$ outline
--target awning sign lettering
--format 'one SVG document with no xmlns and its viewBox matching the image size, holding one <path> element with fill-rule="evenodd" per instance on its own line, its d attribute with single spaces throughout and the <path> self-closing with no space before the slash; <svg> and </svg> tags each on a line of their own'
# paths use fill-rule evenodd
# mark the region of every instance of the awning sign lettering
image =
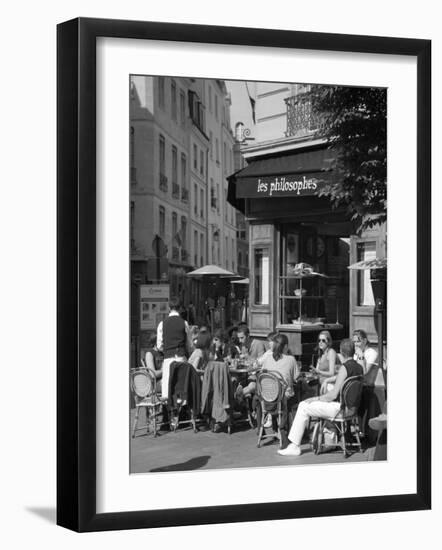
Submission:
<svg viewBox="0 0 442 550">
<path fill-rule="evenodd" d="M 289 175 L 265 177 L 260 177 L 238 178 L 236 185 L 236 198 L 255 198 L 302 196 L 317 195 L 319 190 L 327 184 L 331 182 L 330 179 L 331 173 L 321 174 L 319 178 L 308 175 Z"/>
</svg>

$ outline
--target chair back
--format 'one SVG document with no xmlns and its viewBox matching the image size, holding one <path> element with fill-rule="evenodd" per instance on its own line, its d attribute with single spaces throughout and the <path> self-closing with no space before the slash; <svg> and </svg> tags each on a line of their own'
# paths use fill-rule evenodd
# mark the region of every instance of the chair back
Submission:
<svg viewBox="0 0 442 550">
<path fill-rule="evenodd" d="M 257 380 L 257 394 L 265 403 L 277 403 L 282 400 L 287 385 L 280 374 L 273 372 L 265 372 L 258 375 Z"/>
<path fill-rule="evenodd" d="M 346 416 L 351 415 L 355 415 L 357 412 L 360 404 L 363 386 L 363 376 L 354 376 L 346 379 L 343 384 L 340 393 L 340 399 L 341 409 L 345 414 Z"/>
<path fill-rule="evenodd" d="M 131 388 L 134 393 L 139 399 L 143 399 L 150 396 L 154 394 L 156 390 L 156 382 L 155 378 L 149 370 L 142 368 L 138 369 L 134 369 L 131 373 Z"/>
</svg>

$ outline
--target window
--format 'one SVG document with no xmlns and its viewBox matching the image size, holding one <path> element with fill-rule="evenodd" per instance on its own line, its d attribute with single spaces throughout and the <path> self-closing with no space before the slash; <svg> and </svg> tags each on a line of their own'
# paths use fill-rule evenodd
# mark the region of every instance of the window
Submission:
<svg viewBox="0 0 442 550">
<path fill-rule="evenodd" d="M 238 251 L 238 266 L 241 267 L 242 265 L 242 255 L 241 251 Z"/>
<path fill-rule="evenodd" d="M 210 159 L 213 160 L 213 133 L 214 132 L 210 131 L 209 137 L 210 145 L 209 143 L 210 149 Z"/>
<path fill-rule="evenodd" d="M 195 229 L 194 234 L 194 264 L 196 268 L 198 265 L 198 233 Z"/>
<path fill-rule="evenodd" d="M 181 184 L 183 188 L 183 189 L 187 188 L 187 180 L 186 182 L 187 177 L 187 173 L 186 156 L 183 152 L 181 155 Z"/>
<path fill-rule="evenodd" d="M 209 110 L 211 114 L 212 112 L 212 89 L 210 85 L 209 86 Z"/>
<path fill-rule="evenodd" d="M 158 81 L 159 99 L 159 105 L 163 110 L 165 106 L 165 78 L 163 77 L 158 77 Z"/>
<path fill-rule="evenodd" d="M 216 155 L 216 162 L 219 163 L 219 141 L 217 137 L 216 139 L 216 147 L 215 151 Z"/>
<path fill-rule="evenodd" d="M 203 175 L 204 175 L 204 151 L 202 150 L 200 150 L 200 174 Z"/>
<path fill-rule="evenodd" d="M 227 203 L 227 189 L 224 189 L 224 205 L 225 221 L 228 222 L 229 206 Z"/>
<path fill-rule="evenodd" d="M 195 144 L 193 144 L 193 165 L 195 170 L 197 170 L 198 166 L 198 152 L 197 145 Z"/>
<path fill-rule="evenodd" d="M 358 270 L 357 273 L 358 280 L 357 285 L 357 306 L 374 306 L 374 299 L 370 279 L 370 270 Z M 357 243 L 357 261 L 370 260 L 376 258 L 376 244 L 375 240 L 370 242 L 363 242 Z"/>
<path fill-rule="evenodd" d="M 136 178 L 135 157 L 135 131 L 133 126 L 131 126 L 130 129 L 130 183 L 136 183 Z"/>
<path fill-rule="evenodd" d="M 171 83 L 171 107 L 172 119 L 177 122 L 177 95 L 176 84 L 174 80 L 172 80 Z"/>
<path fill-rule="evenodd" d="M 187 220 L 185 216 L 182 216 L 181 219 L 181 236 L 182 246 L 185 250 L 186 249 L 187 235 Z"/>
<path fill-rule="evenodd" d="M 159 206 L 159 235 L 162 237 L 166 236 L 165 235 L 165 224 L 166 226 L 165 219 L 165 209 L 163 206 Z"/>
<path fill-rule="evenodd" d="M 178 217 L 176 212 L 173 212 L 172 215 L 172 239 L 176 239 L 175 238 L 178 232 Z"/>
<path fill-rule="evenodd" d="M 198 214 L 198 189 L 197 184 L 194 184 L 194 213 L 196 217 Z"/>
<path fill-rule="evenodd" d="M 269 305 L 269 299 L 269 248 L 254 248 L 254 266 L 255 270 L 254 287 L 254 291 L 253 295 L 255 304 L 260 305 Z"/>
<path fill-rule="evenodd" d="M 131 249 L 135 248 L 134 247 L 134 235 L 135 215 L 135 205 L 134 201 L 130 201 L 130 237 Z"/>
<path fill-rule="evenodd" d="M 186 107 L 185 94 L 183 90 L 180 90 L 180 114 L 181 124 L 183 125 L 185 124 L 186 116 Z"/>
<path fill-rule="evenodd" d="M 200 189 L 200 214 L 202 219 L 204 220 L 205 216 L 205 196 L 204 189 Z"/>
<path fill-rule="evenodd" d="M 214 185 L 213 178 L 210 178 L 210 199 L 211 207 L 212 209 L 216 209 L 216 205 L 217 203 L 216 198 L 216 194 Z"/>
<path fill-rule="evenodd" d="M 228 238 L 226 235 L 225 240 L 225 264 L 227 270 L 228 268 L 229 257 L 228 242 Z"/>
<path fill-rule="evenodd" d="M 218 122 L 218 97 L 215 93 L 215 117 Z"/>
<path fill-rule="evenodd" d="M 231 239 L 231 255 L 230 255 L 232 263 L 232 270 L 235 271 L 235 246 L 233 236 Z"/>
<path fill-rule="evenodd" d="M 200 255 L 201 265 L 204 265 L 204 258 L 205 254 L 204 243 L 204 235 L 202 232 L 200 235 Z"/>
<path fill-rule="evenodd" d="M 174 196 L 179 195 L 180 190 L 178 184 L 178 153 L 177 149 L 173 144 L 172 149 L 172 193 Z"/>
<path fill-rule="evenodd" d="M 159 137 L 159 171 L 160 183 L 160 187 L 163 191 L 167 191 L 167 178 L 165 174 L 165 166 L 166 162 L 165 157 L 165 138 L 161 135 Z"/>
<path fill-rule="evenodd" d="M 219 183 L 217 183 L 216 188 L 216 207 L 218 214 L 220 211 L 220 187 Z"/>
<path fill-rule="evenodd" d="M 226 154 L 226 144 L 227 143 L 223 142 L 223 169 L 224 173 L 225 173 L 227 169 L 226 168 L 227 157 Z"/>
</svg>

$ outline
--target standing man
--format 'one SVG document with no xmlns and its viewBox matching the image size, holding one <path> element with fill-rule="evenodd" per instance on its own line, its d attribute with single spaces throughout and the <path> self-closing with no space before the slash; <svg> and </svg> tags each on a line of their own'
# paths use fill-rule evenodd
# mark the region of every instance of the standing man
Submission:
<svg viewBox="0 0 442 550">
<path fill-rule="evenodd" d="M 157 346 L 159 350 L 163 352 L 164 358 L 162 370 L 162 399 L 168 399 L 170 365 L 173 361 L 186 362 L 191 348 L 191 341 L 190 330 L 187 322 L 183 320 L 179 313 L 180 307 L 179 299 L 173 297 L 169 303 L 170 312 L 168 317 L 163 321 L 159 323 L 157 330 Z"/>
</svg>

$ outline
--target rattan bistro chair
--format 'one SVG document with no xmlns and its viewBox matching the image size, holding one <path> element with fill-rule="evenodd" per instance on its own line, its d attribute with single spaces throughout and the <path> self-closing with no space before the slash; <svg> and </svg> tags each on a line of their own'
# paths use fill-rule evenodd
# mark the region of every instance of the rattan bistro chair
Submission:
<svg viewBox="0 0 442 550">
<path fill-rule="evenodd" d="M 257 394 L 261 407 L 261 419 L 258 434 L 258 438 L 257 447 L 259 448 L 263 439 L 270 438 L 278 438 L 280 449 L 282 444 L 281 429 L 284 396 L 287 385 L 281 375 L 275 372 L 263 372 L 257 376 Z M 264 429 L 265 416 L 270 413 L 273 416 L 277 416 L 277 433 L 265 434 Z"/>
<path fill-rule="evenodd" d="M 363 385 L 363 376 L 353 376 L 345 380 L 340 391 L 340 409 L 334 417 L 322 418 L 318 418 L 314 427 L 312 437 L 312 449 L 315 454 L 319 454 L 323 449 L 331 446 L 336 447 L 334 443 L 330 445 L 325 441 L 324 430 L 327 426 L 331 427 L 337 434 L 340 445 L 346 459 L 349 455 L 348 447 L 356 447 L 360 453 L 362 449 L 359 434 L 360 430 L 359 425 L 358 409 L 360 403 Z M 351 434 L 352 430 L 356 442 L 346 441 L 346 434 Z"/>
<path fill-rule="evenodd" d="M 157 395 L 156 388 L 156 379 L 155 374 L 146 368 L 132 369 L 130 374 L 131 388 L 134 397 L 136 409 L 132 432 L 133 439 L 138 428 L 139 412 L 142 407 L 146 410 L 147 431 L 149 432 L 149 420 L 151 420 L 152 426 L 152 431 L 155 438 L 157 434 L 157 416 L 161 409 L 161 402 Z"/>
</svg>

